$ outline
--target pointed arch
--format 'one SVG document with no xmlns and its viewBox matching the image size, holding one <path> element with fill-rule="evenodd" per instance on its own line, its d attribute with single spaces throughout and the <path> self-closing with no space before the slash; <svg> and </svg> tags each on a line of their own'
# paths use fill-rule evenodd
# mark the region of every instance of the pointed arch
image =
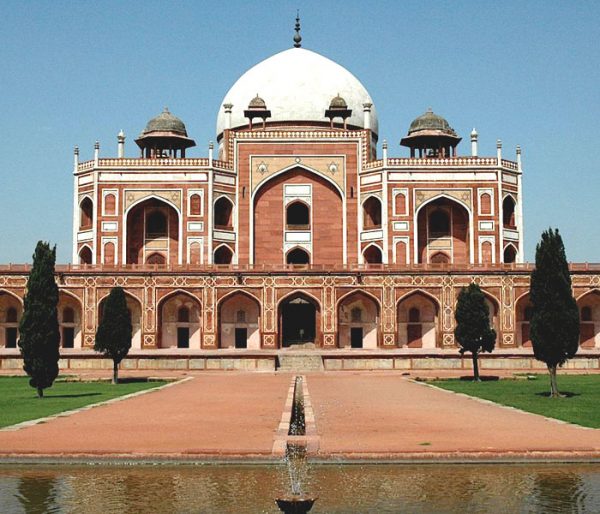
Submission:
<svg viewBox="0 0 600 514">
<path fill-rule="evenodd" d="M 87 230 L 91 230 L 93 226 L 94 212 L 94 202 L 92 198 L 88 195 L 84 195 L 79 202 L 79 231 Z"/>
<path fill-rule="evenodd" d="M 234 257 L 234 253 L 232 249 L 228 244 L 222 243 L 215 248 L 213 252 L 213 263 L 216 265 L 228 265 L 233 264 Z"/>
<path fill-rule="evenodd" d="M 348 348 L 365 348 L 376 349 L 380 342 L 380 317 L 381 307 L 378 299 L 371 294 L 361 290 L 355 290 L 345 294 L 336 302 L 338 346 Z"/>
<path fill-rule="evenodd" d="M 503 228 L 516 229 L 516 210 L 517 202 L 515 198 L 512 194 L 507 194 L 503 196 L 502 209 L 502 216 Z"/>
<path fill-rule="evenodd" d="M 273 179 L 292 170 L 299 169 L 314 174 L 330 183 L 337 191 L 342 199 L 344 198 L 344 193 L 340 186 L 330 177 L 315 169 L 310 168 L 300 163 L 296 163 L 281 169 L 259 182 L 252 193 L 251 200 L 253 204 L 258 191 Z"/>
<path fill-rule="evenodd" d="M 221 194 L 214 199 L 213 204 L 213 225 L 215 229 L 224 230 L 233 230 L 234 224 L 234 219 L 235 205 L 232 199 L 225 194 Z"/>
<path fill-rule="evenodd" d="M 0 289 L 0 309 L 3 313 L 0 319 L 0 347 L 12 348 L 16 348 L 19 337 L 19 324 L 23 311 L 23 302 L 21 298 L 12 292 L 4 289 Z"/>
<path fill-rule="evenodd" d="M 10 296 L 17 300 L 20 304 L 22 306 L 23 306 L 24 302 L 22 298 L 15 293 L 6 289 L 2 288 L 0 288 L 0 295 L 5 294 Z"/>
<path fill-rule="evenodd" d="M 202 303 L 197 296 L 183 289 L 176 289 L 163 297 L 157 302 L 156 317 L 157 337 L 158 335 L 157 345 L 162 348 L 188 348 L 201 349 L 202 309 Z M 181 318 L 180 313 L 182 308 L 187 309 L 187 317 Z"/>
<path fill-rule="evenodd" d="M 261 329 L 262 310 L 260 300 L 246 291 L 239 290 L 229 292 L 218 300 L 217 304 L 219 348 L 236 348 L 261 349 Z"/>
<path fill-rule="evenodd" d="M 299 199 L 295 199 L 285 206 L 286 214 L 286 219 L 285 221 L 287 230 L 309 230 L 311 224 L 310 209 L 310 205 L 306 202 Z"/>
<path fill-rule="evenodd" d="M 441 305 L 438 299 L 431 294 L 421 289 L 416 289 L 405 294 L 399 298 L 396 304 L 397 336 L 398 346 L 412 348 L 434 348 L 439 346 L 439 333 Z"/>
<path fill-rule="evenodd" d="M 81 348 L 82 344 L 83 308 L 83 304 L 80 299 L 69 291 L 59 288 L 59 298 L 58 309 L 59 327 L 61 338 L 61 348 Z M 71 310 L 71 313 L 67 311 Z"/>
<path fill-rule="evenodd" d="M 363 230 L 379 229 L 382 225 L 382 200 L 376 195 L 372 194 L 367 196 L 361 204 L 362 208 Z"/>
<path fill-rule="evenodd" d="M 577 300 L 577 305 L 579 310 L 580 324 L 580 346 L 583 348 L 600 348 L 600 289 L 594 288 L 579 296 Z"/>
<path fill-rule="evenodd" d="M 532 345 L 530 334 L 530 318 L 528 310 L 531 306 L 530 293 L 527 291 L 518 297 L 515 301 L 515 310 L 514 314 L 515 318 L 516 334 L 516 342 L 518 347 L 531 347 Z"/>
<path fill-rule="evenodd" d="M 518 251 L 514 244 L 510 243 L 508 243 L 505 247 L 503 251 L 503 262 L 506 263 L 514 263 L 517 261 Z"/>
<path fill-rule="evenodd" d="M 78 253 L 79 264 L 90 265 L 93 263 L 93 252 L 91 248 L 88 244 L 83 244 L 79 250 Z"/>
<path fill-rule="evenodd" d="M 141 349 L 142 345 L 143 317 L 143 302 L 133 294 L 124 289 L 128 309 L 131 313 L 132 329 L 132 349 Z M 110 290 L 106 290 L 102 296 L 98 298 L 96 312 L 96 327 L 100 323 L 103 312 L 103 303 L 110 293 Z"/>
<path fill-rule="evenodd" d="M 365 247 L 362 253 L 363 257 L 363 261 L 367 264 L 379 264 L 383 263 L 383 250 L 377 243 L 371 243 Z"/>
<path fill-rule="evenodd" d="M 279 300 L 277 306 L 280 347 L 288 347 L 298 344 L 313 343 L 317 346 L 320 346 L 321 336 L 321 304 L 313 295 L 303 290 L 298 290 L 287 294 Z"/>
<path fill-rule="evenodd" d="M 310 265 L 311 261 L 310 257 L 310 253 L 304 248 L 300 246 L 296 246 L 286 251 L 285 258 L 286 264 L 291 265 Z"/>
</svg>

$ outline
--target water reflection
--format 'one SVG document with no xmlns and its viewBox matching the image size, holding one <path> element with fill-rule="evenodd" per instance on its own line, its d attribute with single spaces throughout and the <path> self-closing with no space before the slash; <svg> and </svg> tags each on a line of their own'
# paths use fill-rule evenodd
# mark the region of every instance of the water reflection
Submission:
<svg viewBox="0 0 600 514">
<path fill-rule="evenodd" d="M 562 513 L 600 512 L 600 465 L 548 465 L 312 465 L 306 487 L 320 499 L 310 513 L 484 513 L 493 512 Z M 0 467 L 0 504 L 2 513 L 18 513 L 37 514 L 59 512 L 100 514 L 123 513 L 277 513 L 274 498 L 279 492 L 288 488 L 286 472 L 281 466 L 221 465 L 185 465 L 176 467 L 161 465 L 157 466 L 58 466 Z"/>
</svg>

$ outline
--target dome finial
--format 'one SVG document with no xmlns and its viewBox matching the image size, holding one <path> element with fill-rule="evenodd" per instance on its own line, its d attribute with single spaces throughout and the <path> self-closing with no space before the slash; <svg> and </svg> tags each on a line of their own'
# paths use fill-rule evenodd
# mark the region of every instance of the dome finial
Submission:
<svg viewBox="0 0 600 514">
<path fill-rule="evenodd" d="M 302 37 L 300 35 L 300 25 L 299 10 L 297 10 L 297 13 L 295 27 L 295 34 L 293 38 L 295 48 L 300 48 L 301 46 Z"/>
</svg>

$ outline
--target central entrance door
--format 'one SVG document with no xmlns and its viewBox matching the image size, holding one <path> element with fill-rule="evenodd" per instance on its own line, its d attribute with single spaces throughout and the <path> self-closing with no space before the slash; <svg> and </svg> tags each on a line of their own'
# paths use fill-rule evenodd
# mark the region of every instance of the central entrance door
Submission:
<svg viewBox="0 0 600 514">
<path fill-rule="evenodd" d="M 352 328 L 351 329 L 351 348 L 362 348 L 363 346 L 363 328 L 361 327 L 354 327 Z"/>
<path fill-rule="evenodd" d="M 190 332 L 189 327 L 177 327 L 177 348 L 189 348 Z"/>
<path fill-rule="evenodd" d="M 294 345 L 310 343 L 315 343 L 316 335 L 316 327 L 317 311 L 316 307 L 313 303 L 302 297 L 297 297 L 285 302 L 281 307 L 280 318 L 281 342 L 283 347 L 289 347 Z"/>
<path fill-rule="evenodd" d="M 248 331 L 247 328 L 236 328 L 235 331 L 235 348 L 247 348 Z"/>
</svg>

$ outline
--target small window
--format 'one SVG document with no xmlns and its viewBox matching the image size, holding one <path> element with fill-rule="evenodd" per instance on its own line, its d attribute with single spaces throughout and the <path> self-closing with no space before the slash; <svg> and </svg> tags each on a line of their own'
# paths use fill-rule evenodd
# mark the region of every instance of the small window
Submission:
<svg viewBox="0 0 600 514">
<path fill-rule="evenodd" d="M 368 264 L 382 264 L 382 252 L 377 246 L 373 245 L 367 248 L 363 253 L 364 259 Z"/>
<path fill-rule="evenodd" d="M 146 219 L 146 238 L 161 238 L 167 236 L 167 218 L 163 212 L 159 211 L 153 211 L 149 213 Z"/>
<path fill-rule="evenodd" d="M 420 322 L 420 311 L 418 308 L 414 307 L 409 309 L 409 322 Z"/>
<path fill-rule="evenodd" d="M 74 310 L 70 307 L 65 307 L 63 311 L 63 323 L 74 323 L 75 321 L 75 315 Z"/>
<path fill-rule="evenodd" d="M 431 213 L 429 219 L 429 238 L 437 238 L 446 237 L 450 236 L 450 218 L 448 213 L 444 210 L 440 209 L 437 209 Z"/>
<path fill-rule="evenodd" d="M 86 197 L 80 204 L 80 230 L 88 230 L 92 228 L 93 216 L 93 205 L 91 200 Z"/>
<path fill-rule="evenodd" d="M 351 321 L 354 323 L 358 323 L 362 322 L 362 310 L 358 307 L 351 309 Z"/>
<path fill-rule="evenodd" d="M 243 310 L 238 310 L 236 313 L 236 322 L 239 323 L 246 323 L 246 312 Z"/>
<path fill-rule="evenodd" d="M 309 213 L 309 209 L 306 204 L 299 202 L 289 204 L 286 210 L 286 225 L 291 229 L 303 229 L 308 230 L 310 224 Z"/>
<path fill-rule="evenodd" d="M 230 248 L 224 245 L 218 248 L 214 253 L 214 264 L 220 265 L 231 264 L 232 262 L 233 254 Z"/>
<path fill-rule="evenodd" d="M 381 203 L 379 199 L 375 197 L 370 197 L 363 203 L 363 229 L 373 229 L 381 227 L 382 213 Z"/>
<path fill-rule="evenodd" d="M 7 309 L 6 316 L 6 322 L 9 323 L 16 323 L 17 321 L 17 311 L 14 307 L 10 307 Z"/>
<path fill-rule="evenodd" d="M 225 197 L 221 197 L 215 202 L 214 207 L 214 227 L 222 229 L 231 230 L 233 227 L 233 204 L 229 199 Z"/>
<path fill-rule="evenodd" d="M 111 194 L 107 194 L 104 199 L 104 210 L 106 215 L 115 215 L 116 213 L 116 200 L 115 195 Z"/>
<path fill-rule="evenodd" d="M 482 215 L 490 215 L 491 213 L 491 197 L 489 193 L 483 193 L 480 197 L 480 211 Z"/>
<path fill-rule="evenodd" d="M 583 306 L 581 310 L 581 320 L 587 322 L 592 321 L 592 311 L 591 307 L 587 306 Z"/>
<path fill-rule="evenodd" d="M 186 307 L 180 307 L 178 310 L 178 322 L 187 323 L 189 323 L 190 319 L 190 312 L 188 308 Z"/>
<path fill-rule="evenodd" d="M 511 196 L 507 196 L 503 202 L 503 223 L 505 227 L 510 228 L 516 228 L 515 213 L 515 202 Z"/>
<path fill-rule="evenodd" d="M 199 216 L 201 215 L 201 199 L 199 194 L 192 194 L 190 198 L 190 215 Z"/>
<path fill-rule="evenodd" d="M 395 214 L 398 215 L 402 215 L 406 214 L 406 196 L 402 193 L 398 193 L 395 195 L 394 202 L 394 206 Z"/>
</svg>

